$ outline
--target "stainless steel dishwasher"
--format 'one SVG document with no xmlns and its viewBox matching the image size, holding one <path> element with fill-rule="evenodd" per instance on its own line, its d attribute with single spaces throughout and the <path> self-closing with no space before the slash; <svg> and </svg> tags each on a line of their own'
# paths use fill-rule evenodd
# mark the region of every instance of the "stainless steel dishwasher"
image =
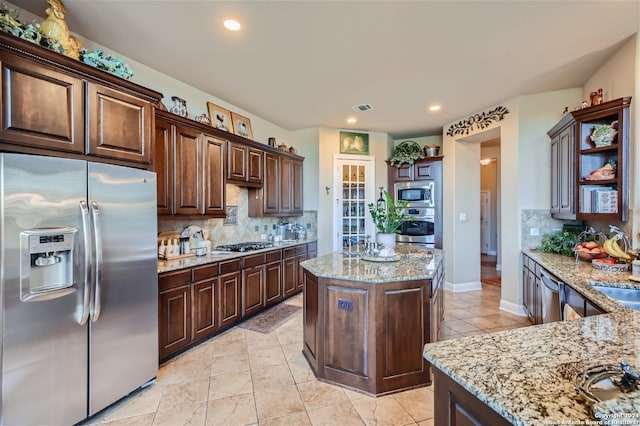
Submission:
<svg viewBox="0 0 640 426">
<path fill-rule="evenodd" d="M 540 273 L 542 284 L 541 288 L 542 310 L 542 322 L 545 323 L 555 322 L 560 320 L 559 286 L 560 281 L 543 268 Z"/>
</svg>

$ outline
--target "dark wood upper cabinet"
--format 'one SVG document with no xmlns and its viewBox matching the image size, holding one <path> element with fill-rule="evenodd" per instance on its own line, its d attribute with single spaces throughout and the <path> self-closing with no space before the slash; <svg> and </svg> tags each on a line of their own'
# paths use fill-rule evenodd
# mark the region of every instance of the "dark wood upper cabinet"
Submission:
<svg viewBox="0 0 640 426">
<path fill-rule="evenodd" d="M 629 109 L 632 97 L 625 97 L 571 112 L 566 115 L 547 133 L 551 140 L 551 214 L 554 218 L 593 221 L 628 221 L 629 201 Z M 617 132 L 610 145 L 596 146 L 590 137 L 595 127 L 600 125 L 615 126 Z M 610 179 L 592 180 L 587 176 L 608 163 L 616 163 L 616 172 Z"/>
<path fill-rule="evenodd" d="M 292 160 L 292 186 L 291 190 L 292 200 L 292 213 L 297 214 L 303 214 L 303 162 L 298 160 Z"/>
<path fill-rule="evenodd" d="M 82 79 L 37 64 L 6 52 L 0 52 L 2 86 L 2 107 L 0 111 L 2 117 L 0 135 L 2 142 L 24 146 L 58 150 L 82 154 L 84 150 L 84 120 L 80 119 L 84 113 L 84 88 Z"/>
<path fill-rule="evenodd" d="M 292 196 L 291 189 L 292 181 L 291 177 L 292 173 L 292 160 L 287 157 L 280 157 L 280 162 L 279 187 L 280 192 L 279 203 L 279 208 L 280 212 L 287 213 L 292 210 Z"/>
<path fill-rule="evenodd" d="M 173 213 L 174 180 L 173 153 L 173 126 L 166 121 L 160 119 L 156 119 L 155 124 L 155 143 L 154 147 L 155 153 L 152 163 L 152 169 L 156 172 L 157 178 L 157 208 L 158 214 L 163 214 L 165 215 Z"/>
<path fill-rule="evenodd" d="M 89 139 L 87 149 L 88 155 L 136 162 L 146 164 L 151 163 L 151 130 L 153 115 L 153 107 L 151 103 L 125 93 L 94 83 L 88 84 L 89 100 L 88 110 L 89 114 Z"/>
<path fill-rule="evenodd" d="M 174 147 L 175 159 L 174 165 L 175 169 L 175 214 L 195 215 L 203 213 L 203 192 L 202 167 L 203 163 L 202 154 L 202 133 L 186 128 L 176 126 Z"/>
<path fill-rule="evenodd" d="M 575 220 L 576 216 L 575 201 L 575 190 L 576 186 L 575 173 L 575 131 L 576 127 L 574 118 L 568 113 L 558 124 L 547 133 L 551 139 L 551 186 L 550 191 L 551 197 L 550 212 L 553 217 L 559 219 Z"/>
<path fill-rule="evenodd" d="M 152 165 L 158 176 L 157 198 L 159 215 L 204 215 L 208 217 L 225 217 L 225 182 L 224 178 L 226 161 L 225 150 L 227 141 L 207 133 L 210 127 L 164 111 L 157 111 L 155 123 L 155 153 Z"/>
<path fill-rule="evenodd" d="M 228 169 L 227 176 L 227 182 L 241 186 L 256 187 L 262 186 L 264 177 L 263 170 L 263 161 L 264 151 L 254 147 L 251 147 L 243 143 L 228 141 L 227 146 L 228 157 L 227 164 Z"/>
<path fill-rule="evenodd" d="M 108 163 L 127 165 L 140 168 L 148 168 L 152 160 L 152 129 L 154 105 L 162 99 L 161 94 L 34 44 L 25 41 L 6 33 L 0 33 L 0 85 L 2 104 L 0 111 L 0 150 L 74 158 L 85 158 Z"/>
<path fill-rule="evenodd" d="M 225 215 L 225 183 L 223 178 L 224 174 L 225 160 L 224 153 L 225 145 L 225 141 L 208 135 L 204 135 L 204 178 L 205 204 L 204 215 L 222 217 Z"/>
<path fill-rule="evenodd" d="M 278 216 L 301 216 L 303 212 L 303 161 L 301 157 L 273 152 L 266 152 L 264 156 L 265 172 L 263 188 L 249 190 L 249 217 Z"/>
</svg>

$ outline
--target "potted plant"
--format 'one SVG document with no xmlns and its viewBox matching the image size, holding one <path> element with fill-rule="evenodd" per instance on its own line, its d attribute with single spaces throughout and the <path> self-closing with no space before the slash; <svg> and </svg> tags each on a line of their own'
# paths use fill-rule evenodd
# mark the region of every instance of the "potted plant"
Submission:
<svg viewBox="0 0 640 426">
<path fill-rule="evenodd" d="M 404 221 L 411 220 L 412 216 L 404 214 L 404 209 L 409 203 L 405 201 L 399 201 L 396 205 L 387 190 L 381 192 L 381 196 L 377 203 L 370 203 L 368 206 L 372 219 L 377 229 L 377 242 L 381 244 L 390 251 L 390 256 L 394 254 L 393 251 L 395 247 L 396 235 L 399 231 L 400 226 Z"/>
<path fill-rule="evenodd" d="M 412 164 L 419 159 L 424 158 L 424 155 L 420 146 L 416 142 L 412 141 L 404 141 L 397 146 L 394 150 L 392 154 L 388 159 L 389 164 L 394 165 L 399 168 L 402 164 Z"/>
</svg>

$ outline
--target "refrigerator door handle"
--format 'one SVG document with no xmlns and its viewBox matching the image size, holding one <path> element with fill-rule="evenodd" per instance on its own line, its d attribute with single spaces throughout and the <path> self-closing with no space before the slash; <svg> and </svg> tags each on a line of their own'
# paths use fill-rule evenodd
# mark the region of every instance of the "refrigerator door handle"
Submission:
<svg viewBox="0 0 640 426">
<path fill-rule="evenodd" d="M 102 242 L 101 215 L 100 207 L 97 202 L 93 201 L 91 203 L 91 209 L 93 221 L 93 226 L 95 246 L 96 251 L 95 258 L 95 269 L 94 294 L 94 298 L 91 317 L 93 323 L 99 319 L 101 311 L 101 293 L 102 271 L 102 264 L 103 260 L 102 251 Z"/>
<path fill-rule="evenodd" d="M 79 321 L 80 325 L 85 325 L 89 319 L 91 295 L 90 276 L 91 253 L 90 246 L 90 228 L 89 211 L 86 200 L 82 200 L 80 203 L 83 229 L 84 249 L 84 279 L 83 302 L 83 308 L 81 317 Z"/>
</svg>

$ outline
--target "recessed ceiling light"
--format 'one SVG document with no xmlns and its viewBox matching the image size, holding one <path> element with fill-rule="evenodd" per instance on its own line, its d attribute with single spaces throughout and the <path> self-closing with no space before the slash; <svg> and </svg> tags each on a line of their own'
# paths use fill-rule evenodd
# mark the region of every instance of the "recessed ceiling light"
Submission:
<svg viewBox="0 0 640 426">
<path fill-rule="evenodd" d="M 355 118 L 348 118 L 347 120 L 347 124 L 348 123 L 352 124 L 357 122 L 357 119 Z"/>
<path fill-rule="evenodd" d="M 229 30 L 234 31 L 238 31 L 241 27 L 240 23 L 237 20 L 233 19 L 228 19 L 224 21 L 224 26 Z"/>
<path fill-rule="evenodd" d="M 441 107 L 440 105 L 433 105 L 429 107 L 429 110 L 432 111 L 438 111 L 442 108 Z"/>
</svg>

